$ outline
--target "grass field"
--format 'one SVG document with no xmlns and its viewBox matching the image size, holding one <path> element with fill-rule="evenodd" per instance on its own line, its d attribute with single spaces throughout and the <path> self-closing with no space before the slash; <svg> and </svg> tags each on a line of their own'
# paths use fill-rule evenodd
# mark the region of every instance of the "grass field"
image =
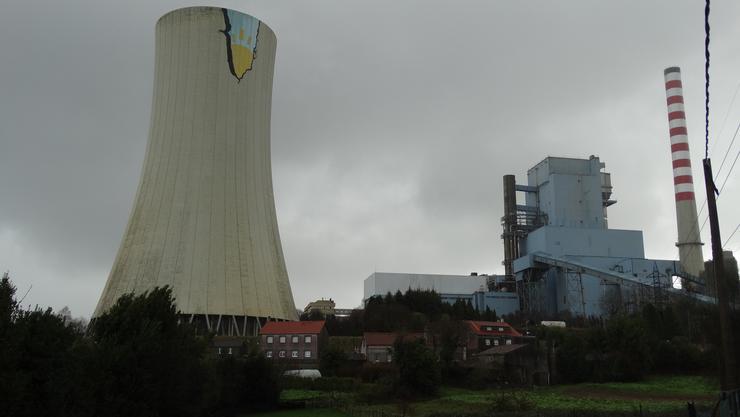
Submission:
<svg viewBox="0 0 740 417">
<path fill-rule="evenodd" d="M 296 410 L 285 410 L 263 413 L 243 415 L 245 417 L 347 417 L 347 415 L 338 411 L 329 409 L 298 409 Z"/>
<path fill-rule="evenodd" d="M 714 381 L 709 381 L 701 377 L 691 376 L 656 376 L 641 382 L 633 383 L 578 384 L 547 387 L 536 387 L 532 390 L 518 391 L 532 402 L 536 409 L 547 410 L 584 410 L 629 412 L 642 406 L 643 410 L 656 411 L 684 410 L 687 401 L 693 401 L 700 406 L 710 406 L 719 388 Z M 488 404 L 502 393 L 493 391 L 475 391 L 455 389 L 443 389 L 439 400 L 432 400 L 451 403 Z"/>
<path fill-rule="evenodd" d="M 443 410 L 449 412 L 482 412 L 491 409 L 491 405 L 503 395 L 515 395 L 519 398 L 525 398 L 527 403 L 535 410 L 623 412 L 632 412 L 641 408 L 645 412 L 670 412 L 685 413 L 686 401 L 694 401 L 699 409 L 707 409 L 712 406 L 719 388 L 717 382 L 696 376 L 655 376 L 644 381 L 633 383 L 612 383 L 596 384 L 592 383 L 546 387 L 536 387 L 532 389 L 512 390 L 491 389 L 478 391 L 458 388 L 442 387 L 437 398 L 413 403 L 412 408 L 415 416 L 421 417 Z M 356 401 L 352 394 L 342 394 L 305 390 L 284 390 L 280 399 L 287 401 L 293 401 L 319 398 L 330 395 L 340 395 L 350 402 Z M 255 415 L 261 417 L 304 417 L 320 416 L 339 417 L 345 414 L 324 409 L 314 410 L 294 410 Z M 398 406 L 394 404 L 365 405 L 366 409 L 380 409 L 393 413 L 398 412 Z"/>
</svg>

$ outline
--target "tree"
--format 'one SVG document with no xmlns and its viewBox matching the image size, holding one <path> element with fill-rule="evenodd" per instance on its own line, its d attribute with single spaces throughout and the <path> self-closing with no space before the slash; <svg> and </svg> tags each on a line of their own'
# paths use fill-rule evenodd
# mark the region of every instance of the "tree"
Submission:
<svg viewBox="0 0 740 417">
<path fill-rule="evenodd" d="M 66 326 L 64 319 L 53 313 L 51 309 L 42 310 L 37 308 L 29 311 L 21 310 L 15 297 L 15 289 L 6 273 L 0 282 L 0 380 L 8 382 L 0 385 L 0 403 L 5 414 L 20 417 L 42 415 L 50 417 L 57 416 L 80 416 L 91 415 L 87 412 L 89 401 L 85 401 L 89 392 L 84 379 L 79 371 L 81 362 L 75 361 L 84 349 L 83 345 L 82 334 L 74 328 Z"/>
<path fill-rule="evenodd" d="M 443 372 L 447 370 L 452 366 L 455 357 L 455 353 L 460 346 L 464 344 L 466 335 L 466 327 L 462 322 L 444 317 L 443 319 L 431 324 L 429 328 L 435 349 L 438 353 Z"/>
<path fill-rule="evenodd" d="M 240 388 L 243 400 L 243 404 L 245 408 L 255 410 L 262 410 L 275 408 L 278 404 L 281 390 L 278 383 L 278 371 L 271 360 L 266 359 L 261 353 L 253 350 L 245 359 L 243 368 L 244 383 Z"/>
<path fill-rule="evenodd" d="M 425 346 L 423 340 L 405 341 L 401 337 L 394 343 L 393 353 L 394 361 L 398 367 L 399 371 L 399 387 L 398 394 L 403 397 L 424 396 L 431 396 L 436 394 L 441 378 L 438 364 L 435 355 L 429 348 Z"/>
<path fill-rule="evenodd" d="M 610 351 L 611 378 L 615 380 L 630 381 L 642 379 L 652 365 L 650 350 L 647 340 L 647 333 L 644 321 L 638 317 L 619 317 L 608 321 L 606 328 L 606 343 Z"/>
<path fill-rule="evenodd" d="M 550 329 L 549 335 L 554 341 L 557 347 L 556 356 L 557 372 L 564 382 L 574 383 L 588 381 L 591 377 L 591 364 L 585 360 L 588 352 L 588 347 L 585 338 L 581 335 L 569 330 L 557 331 L 560 329 Z"/>
<path fill-rule="evenodd" d="M 322 376 L 336 376 L 337 372 L 347 360 L 347 356 L 344 350 L 338 346 L 330 344 L 320 352 L 320 368 Z"/>
<path fill-rule="evenodd" d="M 16 289 L 10 280 L 8 275 L 6 272 L 0 280 L 0 341 L 5 340 L 5 334 L 9 329 L 11 324 L 14 320 L 18 313 L 18 304 L 15 298 Z"/>
<path fill-rule="evenodd" d="M 97 344 L 99 375 L 98 404 L 105 407 L 99 414 L 111 416 L 163 416 L 167 415 L 194 416 L 199 414 L 203 405 L 203 386 L 205 374 L 203 363 L 206 341 L 196 338 L 194 330 L 188 325 L 179 323 L 175 306 L 170 289 L 165 286 L 137 296 L 130 294 L 121 297 L 111 309 L 99 317 L 91 324 L 90 333 L 92 340 Z"/>
<path fill-rule="evenodd" d="M 304 312 L 300 314 L 299 319 L 301 321 L 316 321 L 325 320 L 326 318 L 324 314 L 321 311 L 317 310 L 312 310 L 309 312 Z"/>
</svg>

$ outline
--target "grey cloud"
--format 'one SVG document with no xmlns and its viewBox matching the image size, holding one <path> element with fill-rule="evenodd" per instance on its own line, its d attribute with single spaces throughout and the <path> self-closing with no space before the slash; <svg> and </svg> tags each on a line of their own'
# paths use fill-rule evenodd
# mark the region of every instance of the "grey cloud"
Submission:
<svg viewBox="0 0 740 417">
<path fill-rule="evenodd" d="M 298 308 L 316 297 L 332 297 L 343 307 L 359 303 L 363 278 L 375 270 L 441 273 L 500 272 L 501 175 L 513 173 L 523 182 L 528 168 L 549 154 L 582 157 L 599 154 L 613 176 L 618 204 L 609 211 L 611 227 L 644 229 L 647 255 L 662 258 L 676 257 L 674 212 L 662 73 L 665 66 L 682 65 L 696 184 L 700 190 L 703 118 L 703 9 L 696 1 L 612 2 L 501 2 L 397 1 L 229 2 L 225 4 L 264 19 L 278 35 L 272 138 L 274 186 L 282 240 Z M 163 2 L 10 2 L 0 15 L 0 191 L 0 267 L 11 270 L 22 289 L 34 284 L 29 300 L 43 305 L 70 306 L 74 315 L 89 314 L 97 300 L 120 241 L 135 192 L 146 145 L 153 71 L 154 25 L 160 15 L 185 3 L 172 0 Z M 740 4 L 713 2 L 713 132 L 717 132 L 738 81 Z M 726 235 L 740 220 L 732 207 L 740 201 L 737 181 L 732 179 L 719 203 Z M 721 157 L 740 115 L 740 103 L 736 103 L 713 157 Z"/>
</svg>

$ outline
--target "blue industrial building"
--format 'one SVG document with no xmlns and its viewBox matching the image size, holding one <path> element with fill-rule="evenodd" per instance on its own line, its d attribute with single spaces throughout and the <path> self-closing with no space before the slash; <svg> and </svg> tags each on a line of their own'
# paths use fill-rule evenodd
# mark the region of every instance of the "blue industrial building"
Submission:
<svg viewBox="0 0 740 417">
<path fill-rule="evenodd" d="M 528 171 L 526 184 L 517 184 L 514 175 L 504 175 L 504 215 L 502 219 L 505 275 L 454 275 L 374 273 L 364 280 L 364 298 L 412 289 L 432 289 L 438 292 L 445 302 L 452 303 L 460 299 L 468 301 L 478 310 L 495 309 L 498 314 L 510 314 L 521 310 L 550 318 L 563 315 L 591 317 L 602 317 L 621 311 L 635 311 L 646 303 L 661 304 L 673 293 L 711 302 L 711 298 L 704 295 L 677 290 L 672 285 L 679 278 L 690 281 L 700 291 L 704 288 L 702 283 L 683 273 L 678 260 L 645 259 L 642 231 L 609 229 L 607 211 L 616 201 L 612 199 L 611 177 L 597 156 L 586 159 L 547 157 Z"/>
<path fill-rule="evenodd" d="M 603 316 L 621 310 L 634 310 L 645 302 L 659 303 L 670 293 L 674 293 L 673 277 L 682 275 L 678 261 L 645 259 L 642 232 L 637 230 L 617 230 L 608 228 L 607 208 L 616 203 L 612 198 L 611 175 L 602 170 L 606 167 L 595 155 L 587 159 L 547 157 L 528 171 L 526 186 L 517 184 L 513 175 L 504 176 L 504 234 L 506 280 L 515 282 L 522 309 L 531 312 L 540 312 L 547 316 L 554 316 L 564 312 L 577 316 Z M 523 194 L 523 204 L 517 204 L 517 194 Z"/>
</svg>

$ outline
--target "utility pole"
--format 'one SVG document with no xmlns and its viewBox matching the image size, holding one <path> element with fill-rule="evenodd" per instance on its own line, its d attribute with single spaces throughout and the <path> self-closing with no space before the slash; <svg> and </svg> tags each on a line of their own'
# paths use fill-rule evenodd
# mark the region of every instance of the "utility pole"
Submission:
<svg viewBox="0 0 740 417">
<path fill-rule="evenodd" d="M 721 342 L 721 380 L 722 399 L 729 402 L 729 415 L 737 417 L 738 409 L 738 370 L 735 355 L 726 281 L 724 274 L 724 267 L 720 233 L 715 194 L 717 190 L 713 180 L 711 160 L 706 158 L 703 163 L 712 246 L 713 264 L 713 271 L 718 301 Z"/>
</svg>

